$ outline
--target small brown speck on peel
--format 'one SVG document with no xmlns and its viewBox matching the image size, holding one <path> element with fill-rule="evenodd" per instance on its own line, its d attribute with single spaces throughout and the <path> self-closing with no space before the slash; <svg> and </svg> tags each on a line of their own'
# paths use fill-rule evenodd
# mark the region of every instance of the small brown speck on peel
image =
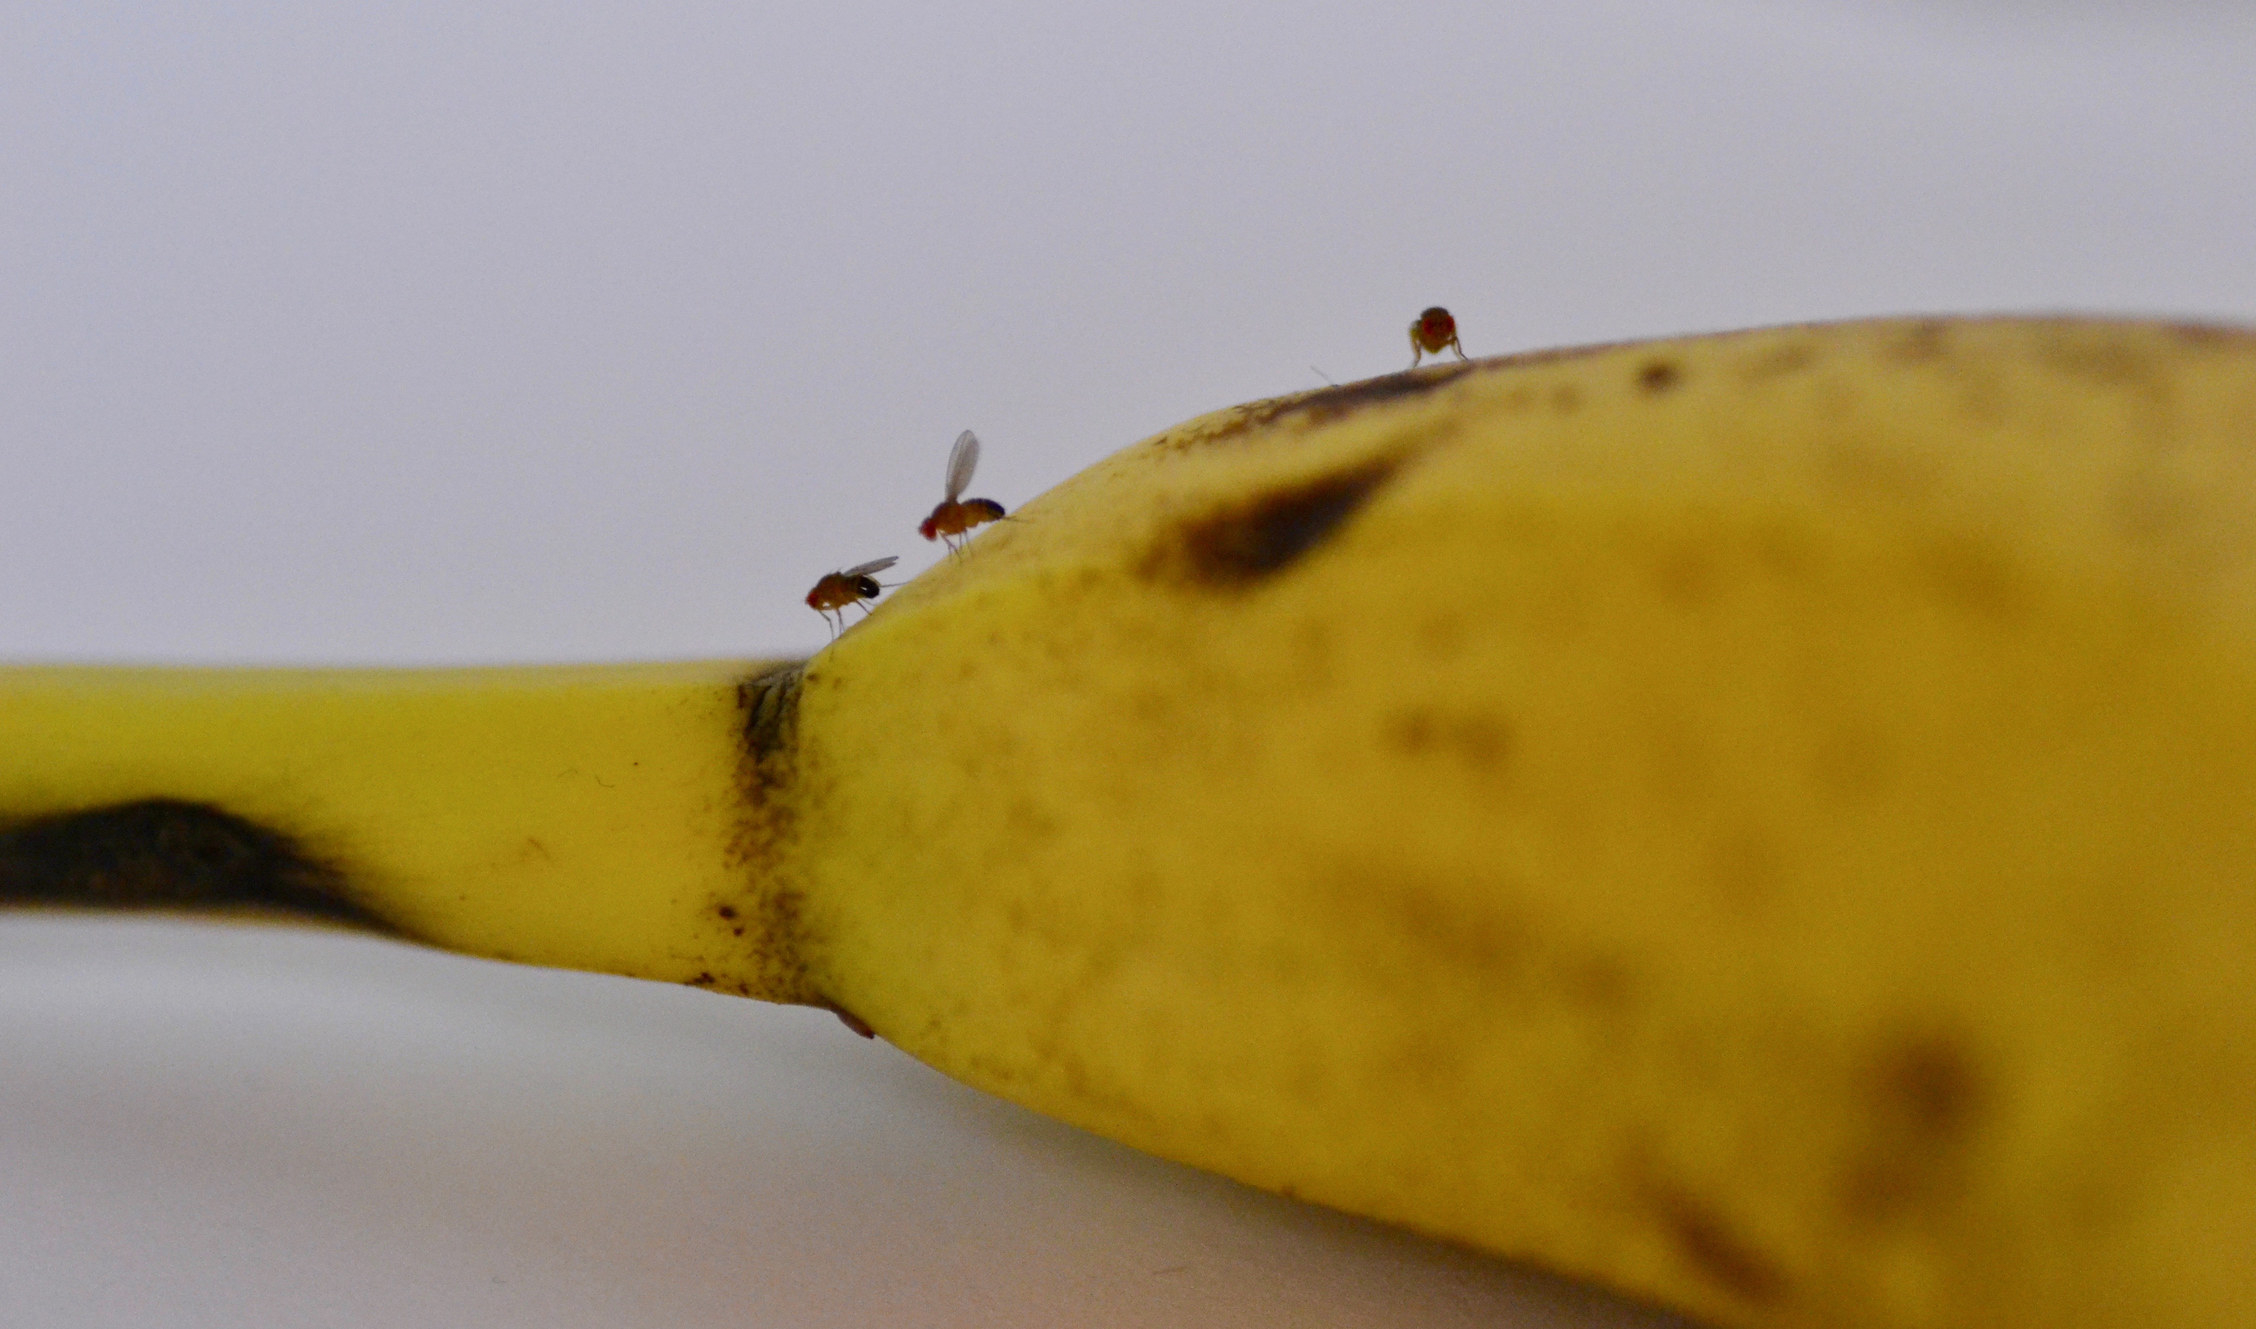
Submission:
<svg viewBox="0 0 2256 1329">
<path fill-rule="evenodd" d="M 1885 353 L 1899 362 L 1909 364 L 1923 364 L 1940 360 L 1947 354 L 1949 329 L 1944 321 L 1936 319 L 1923 319 L 1914 323 L 1887 348 Z"/>
<path fill-rule="evenodd" d="M 1866 1138 L 1848 1160 L 1838 1183 L 1842 1215 L 1856 1226 L 1873 1227 L 1901 1222 L 1909 1215 L 1946 1211 L 1960 1201 L 1967 1163 L 1985 1121 L 1992 1095 L 1974 1050 L 1957 1037 L 1934 1030 L 1899 1036 L 1883 1045 L 1862 1086 L 1868 1106 Z"/>
</svg>

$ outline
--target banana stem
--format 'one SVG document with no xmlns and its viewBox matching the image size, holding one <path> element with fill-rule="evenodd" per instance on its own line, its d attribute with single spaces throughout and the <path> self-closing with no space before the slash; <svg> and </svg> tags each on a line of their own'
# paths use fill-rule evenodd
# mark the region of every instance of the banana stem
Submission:
<svg viewBox="0 0 2256 1329">
<path fill-rule="evenodd" d="M 407 670 L 0 668 L 0 905 L 272 912 L 365 928 L 474 955 L 682 982 L 768 999 L 818 1002 L 795 942 L 796 899 L 782 884 L 774 852 L 782 829 L 762 798 L 764 766 L 788 737 L 795 664 L 717 660 L 690 664 Z"/>
</svg>

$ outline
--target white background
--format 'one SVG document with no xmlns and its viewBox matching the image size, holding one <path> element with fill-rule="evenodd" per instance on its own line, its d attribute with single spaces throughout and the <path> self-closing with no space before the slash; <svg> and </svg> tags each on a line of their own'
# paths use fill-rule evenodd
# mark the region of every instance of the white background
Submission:
<svg viewBox="0 0 2256 1329">
<path fill-rule="evenodd" d="M 957 430 L 978 428 L 988 452 L 975 492 L 1014 506 L 1089 462 L 1195 412 L 1406 364 L 1405 323 L 1430 302 L 1454 309 L 1471 353 L 1884 311 L 2080 310 L 2256 320 L 2256 26 L 2232 4 L 1910 0 L 1441 0 L 1413 5 L 1147 3 L 1104 15 L 1060 5 L 12 2 L 0 8 L 0 659 L 400 662 L 803 653 L 824 635 L 800 597 L 820 572 L 880 554 L 933 558 L 915 534 Z M 28 1325 L 1166 1324 L 1438 1326 L 1604 1312 L 1520 1273 L 1153 1163 L 974 1096 L 813 1016 L 605 979 L 524 973 L 324 935 L 22 918 L 0 922 L 0 1301 Z"/>
</svg>

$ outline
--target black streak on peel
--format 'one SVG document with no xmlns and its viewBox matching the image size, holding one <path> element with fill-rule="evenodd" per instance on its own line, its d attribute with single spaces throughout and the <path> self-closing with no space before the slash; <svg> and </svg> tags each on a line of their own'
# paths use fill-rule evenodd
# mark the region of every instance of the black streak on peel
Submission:
<svg viewBox="0 0 2256 1329">
<path fill-rule="evenodd" d="M 1249 501 L 1195 520 L 1182 531 L 1180 549 L 1191 581 L 1222 587 L 1243 587 L 1283 571 L 1334 533 L 1396 472 L 1398 461 L 1389 459 L 1258 495 Z"/>
<path fill-rule="evenodd" d="M 755 892 L 742 907 L 724 902 L 715 911 L 750 948 L 754 981 L 744 986 L 744 994 L 772 1001 L 819 1006 L 833 1011 L 854 1033 L 874 1038 L 872 1027 L 825 995 L 809 970 L 802 945 L 803 897 L 788 879 L 785 867 L 788 846 L 796 834 L 793 792 L 797 772 L 798 710 L 807 666 L 802 662 L 771 669 L 740 684 L 738 692 L 743 718 L 743 793 L 747 816 L 738 858 Z"/>
<path fill-rule="evenodd" d="M 1365 408 L 1419 396 L 1447 386 L 1466 374 L 1506 371 L 1590 358 L 1621 349 L 1636 343 L 1612 342 L 1485 357 L 1461 364 L 1415 369 L 1247 405 L 1212 427 L 1185 433 L 1172 446 L 1191 449 L 1221 443 L 1276 422 L 1299 418 L 1317 426 Z M 1553 400 L 1556 408 L 1570 411 L 1581 403 L 1571 387 L 1561 387 L 1566 397 Z"/>
<path fill-rule="evenodd" d="M 1291 415 L 1305 416 L 1312 425 L 1328 423 L 1366 407 L 1423 395 L 1446 385 L 1471 370 L 1470 364 L 1435 371 L 1407 372 L 1321 390 L 1291 400 L 1270 419 Z"/>
<path fill-rule="evenodd" d="M 1201 447 L 1231 439 L 1282 420 L 1301 418 L 1313 426 L 1329 423 L 1363 408 L 1420 396 L 1440 388 L 1483 365 L 1494 365 L 1494 360 L 1394 374 L 1249 405 L 1216 428 L 1184 436 L 1182 446 Z"/>
<path fill-rule="evenodd" d="M 290 835 L 212 806 L 180 800 L 148 799 L 0 823 L 0 904 L 101 909 L 200 911 L 260 910 L 402 935 L 401 931 L 353 900 L 342 871 L 313 857 Z"/>
</svg>

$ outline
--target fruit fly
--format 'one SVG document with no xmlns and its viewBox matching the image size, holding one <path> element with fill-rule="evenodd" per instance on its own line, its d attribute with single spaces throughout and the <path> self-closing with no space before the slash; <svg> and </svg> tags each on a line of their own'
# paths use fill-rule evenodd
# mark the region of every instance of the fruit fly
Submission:
<svg viewBox="0 0 2256 1329">
<path fill-rule="evenodd" d="M 1425 309 L 1409 327 L 1409 336 L 1414 352 L 1412 368 L 1416 368 L 1425 353 L 1439 355 L 1446 348 L 1455 350 L 1460 360 L 1467 359 L 1459 341 L 1455 320 L 1446 308 L 1437 306 Z"/>
<path fill-rule="evenodd" d="M 943 539 L 952 554 L 960 549 L 962 540 L 975 526 L 1005 518 L 1005 508 L 993 500 L 977 498 L 962 499 L 978 462 L 980 445 L 977 435 L 966 429 L 955 441 L 948 461 L 944 498 L 919 526 L 919 532 L 926 540 Z"/>
<path fill-rule="evenodd" d="M 886 570 L 898 562 L 896 555 L 866 562 L 823 576 L 806 596 L 806 603 L 825 617 L 826 623 L 831 623 L 834 613 L 833 640 L 845 626 L 843 609 L 850 605 L 859 606 L 867 613 L 869 608 L 862 602 L 876 599 L 885 587 L 874 579 L 873 574 Z"/>
</svg>

